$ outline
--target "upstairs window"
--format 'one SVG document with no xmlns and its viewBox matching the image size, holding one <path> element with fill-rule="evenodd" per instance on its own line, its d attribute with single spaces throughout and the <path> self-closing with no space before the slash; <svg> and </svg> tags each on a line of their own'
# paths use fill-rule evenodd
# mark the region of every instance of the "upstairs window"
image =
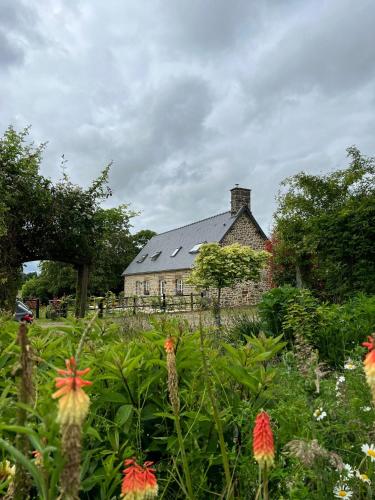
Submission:
<svg viewBox="0 0 375 500">
<path fill-rule="evenodd" d="M 195 245 L 190 249 L 189 253 L 193 254 L 198 253 L 198 252 L 200 248 L 205 242 L 203 242 Z"/>
<path fill-rule="evenodd" d="M 143 282 L 144 288 L 144 295 L 149 295 L 150 293 L 150 282 L 146 280 L 146 281 Z"/>
<path fill-rule="evenodd" d="M 151 257 L 151 260 L 154 261 L 159 257 L 162 252 L 161 251 L 157 251 L 159 252 L 155 252 Z"/>
<path fill-rule="evenodd" d="M 173 253 L 169 256 L 171 257 L 175 257 L 182 248 L 182 246 L 181 246 L 177 248 L 172 252 Z"/>
<path fill-rule="evenodd" d="M 144 262 L 144 261 L 147 257 L 148 254 L 143 254 L 145 255 L 141 255 L 140 258 L 135 262 L 140 263 Z"/>
<path fill-rule="evenodd" d="M 183 295 L 183 280 L 180 278 L 175 280 L 175 287 L 176 295 Z"/>
</svg>

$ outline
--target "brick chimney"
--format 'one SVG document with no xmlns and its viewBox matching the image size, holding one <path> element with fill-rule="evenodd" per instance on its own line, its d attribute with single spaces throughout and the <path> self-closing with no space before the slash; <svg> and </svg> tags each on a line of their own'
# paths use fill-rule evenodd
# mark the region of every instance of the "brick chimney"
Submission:
<svg viewBox="0 0 375 500">
<path fill-rule="evenodd" d="M 241 188 L 237 183 L 234 188 L 231 189 L 231 214 L 235 216 L 243 206 L 247 206 L 251 211 L 250 200 L 251 189 Z"/>
</svg>

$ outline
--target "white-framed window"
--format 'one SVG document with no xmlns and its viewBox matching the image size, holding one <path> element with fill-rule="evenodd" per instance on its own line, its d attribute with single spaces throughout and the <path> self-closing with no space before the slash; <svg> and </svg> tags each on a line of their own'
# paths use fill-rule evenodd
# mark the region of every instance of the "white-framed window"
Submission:
<svg viewBox="0 0 375 500">
<path fill-rule="evenodd" d="M 166 281 L 164 279 L 160 279 L 162 280 L 159 280 L 159 292 L 161 296 L 166 293 Z"/>
<path fill-rule="evenodd" d="M 144 287 L 144 295 L 149 295 L 150 293 L 150 282 L 147 280 L 146 279 L 143 283 Z"/>
<path fill-rule="evenodd" d="M 199 243 L 193 246 L 189 251 L 189 253 L 193 254 L 198 253 L 200 248 L 205 242 L 200 242 L 202 243 Z"/>
<path fill-rule="evenodd" d="M 135 294 L 137 295 L 141 295 L 142 293 L 142 282 L 140 281 L 136 281 L 135 284 Z"/>
<path fill-rule="evenodd" d="M 174 250 L 170 256 L 171 257 L 175 257 L 182 248 L 182 246 L 180 246 Z"/>
<path fill-rule="evenodd" d="M 176 295 L 183 295 L 183 282 L 182 278 L 177 278 L 175 281 L 175 287 Z"/>
<path fill-rule="evenodd" d="M 151 257 L 151 260 L 155 261 L 161 254 L 162 252 L 160 251 L 155 252 Z"/>
<path fill-rule="evenodd" d="M 143 261 L 147 258 L 148 254 L 144 254 L 143 256 L 142 254 L 136 262 L 140 264 L 140 263 L 145 262 Z"/>
</svg>

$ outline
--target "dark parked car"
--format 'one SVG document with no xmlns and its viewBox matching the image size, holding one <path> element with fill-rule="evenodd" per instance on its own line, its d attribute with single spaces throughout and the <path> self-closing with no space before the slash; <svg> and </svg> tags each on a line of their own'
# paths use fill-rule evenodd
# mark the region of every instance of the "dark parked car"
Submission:
<svg viewBox="0 0 375 500">
<path fill-rule="evenodd" d="M 17 321 L 25 321 L 29 323 L 32 323 L 33 319 L 33 313 L 23 302 L 18 299 L 16 301 L 16 310 L 14 315 L 14 319 Z"/>
</svg>

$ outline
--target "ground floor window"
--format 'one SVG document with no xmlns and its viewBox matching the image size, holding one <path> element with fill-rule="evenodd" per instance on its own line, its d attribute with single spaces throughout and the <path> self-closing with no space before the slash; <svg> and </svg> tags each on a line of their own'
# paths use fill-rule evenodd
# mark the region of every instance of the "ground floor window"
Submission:
<svg viewBox="0 0 375 500">
<path fill-rule="evenodd" d="M 166 281 L 164 280 L 159 280 L 159 291 L 161 296 L 166 293 Z"/>
<path fill-rule="evenodd" d="M 177 278 L 179 279 L 176 279 L 175 283 L 176 295 L 183 295 L 183 280 L 181 278 Z"/>
<path fill-rule="evenodd" d="M 149 295 L 150 293 L 150 282 L 147 280 L 145 280 L 144 283 L 144 295 Z"/>
<path fill-rule="evenodd" d="M 140 281 L 136 281 L 135 284 L 135 291 L 136 295 L 141 295 L 142 293 L 142 282 Z"/>
</svg>

